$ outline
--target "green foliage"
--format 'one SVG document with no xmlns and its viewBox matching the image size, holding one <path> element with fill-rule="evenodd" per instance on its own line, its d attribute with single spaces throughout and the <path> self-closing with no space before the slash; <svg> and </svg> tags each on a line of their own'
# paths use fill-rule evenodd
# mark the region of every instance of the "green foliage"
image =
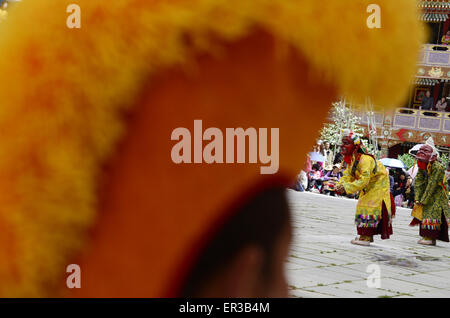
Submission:
<svg viewBox="0 0 450 318">
<path fill-rule="evenodd" d="M 330 142 L 331 145 L 340 145 L 341 141 L 341 131 L 344 129 L 350 129 L 354 131 L 358 135 L 362 136 L 363 132 L 363 128 L 359 125 L 361 118 L 353 114 L 349 108 L 345 106 L 342 102 L 335 102 L 330 112 L 330 116 L 333 120 L 333 123 L 325 124 L 320 133 L 320 138 L 321 140 Z"/>
<path fill-rule="evenodd" d="M 375 157 L 379 159 L 381 154 L 381 150 L 380 152 L 377 148 L 376 150 L 374 146 L 368 139 L 364 138 L 361 138 L 362 143 L 363 143 L 367 150 L 369 154 L 375 155 Z"/>
<path fill-rule="evenodd" d="M 363 138 L 364 132 L 363 127 L 359 125 L 361 118 L 355 115 L 351 110 L 341 102 L 336 102 L 332 104 L 332 108 L 330 112 L 330 116 L 334 122 L 325 124 L 320 133 L 320 139 L 323 141 L 328 141 L 333 147 L 334 145 L 335 153 L 341 143 L 342 133 L 342 129 L 351 129 L 355 134 L 360 136 L 363 143 L 366 147 L 369 153 L 379 156 L 379 152 L 368 139 Z"/>
<path fill-rule="evenodd" d="M 415 158 L 411 155 L 407 153 L 403 154 L 398 156 L 398 160 L 402 161 L 406 168 L 406 170 L 409 170 L 415 163 Z"/>
<path fill-rule="evenodd" d="M 400 160 L 405 164 L 406 170 L 410 169 L 415 163 L 415 158 L 409 154 L 403 154 L 398 156 L 398 160 Z M 440 157 L 440 161 L 446 166 L 450 160 L 449 155 L 447 154 L 442 154 Z"/>
<path fill-rule="evenodd" d="M 450 160 L 449 155 L 447 154 L 442 154 L 440 157 L 441 162 L 446 166 L 447 166 L 447 165 Z"/>
</svg>

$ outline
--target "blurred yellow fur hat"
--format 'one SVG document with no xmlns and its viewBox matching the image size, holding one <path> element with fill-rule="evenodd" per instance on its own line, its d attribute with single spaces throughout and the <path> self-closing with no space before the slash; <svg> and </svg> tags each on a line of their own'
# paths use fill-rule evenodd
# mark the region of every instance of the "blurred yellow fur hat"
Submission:
<svg viewBox="0 0 450 318">
<path fill-rule="evenodd" d="M 70 29 L 66 26 L 68 1 L 25 0 L 10 11 L 7 19 L 0 23 L 0 82 L 4 87 L 0 96 L 0 297 L 63 296 L 66 265 L 81 260 L 83 280 L 79 296 L 175 296 L 171 280 L 182 281 L 176 270 L 185 262 L 183 254 L 219 216 L 223 207 L 261 178 L 257 169 L 249 165 L 225 167 L 174 166 L 170 159 L 170 130 L 201 118 L 211 126 L 222 128 L 244 126 L 281 127 L 280 173 L 294 178 L 311 143 L 299 140 L 314 140 L 333 99 L 343 94 L 359 102 L 369 96 L 376 105 L 395 106 L 403 101 L 415 71 L 417 53 L 424 36 L 414 0 L 377 0 L 381 13 L 381 29 L 367 28 L 369 0 L 250 0 L 77 0 L 81 13 L 81 29 Z M 181 193 L 170 200 L 170 186 L 178 182 L 185 187 Z M 146 189 L 153 205 L 149 206 L 144 193 L 136 201 L 131 189 Z M 230 105 L 230 113 L 214 105 L 215 97 L 223 104 Z M 126 270 L 130 278 L 120 277 L 120 269 Z M 266 100 L 272 89 L 277 100 Z M 200 90 L 211 83 L 211 93 Z M 119 181 L 131 186 L 115 188 Z M 232 80 L 225 78 L 226 72 L 233 72 Z M 278 81 L 257 83 L 271 77 Z M 129 118 L 133 111 L 140 115 Z M 209 77 L 214 80 L 196 80 Z"/>
</svg>

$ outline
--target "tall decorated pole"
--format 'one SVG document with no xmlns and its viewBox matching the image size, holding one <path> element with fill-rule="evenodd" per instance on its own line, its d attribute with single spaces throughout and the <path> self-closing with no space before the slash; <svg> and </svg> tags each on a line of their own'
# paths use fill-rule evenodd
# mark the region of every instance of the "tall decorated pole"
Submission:
<svg viewBox="0 0 450 318">
<path fill-rule="evenodd" d="M 368 127 L 368 145 L 367 145 L 370 152 L 372 152 L 379 160 L 380 154 L 378 150 L 378 141 L 377 130 L 375 113 L 373 109 L 373 105 L 370 98 L 366 98 L 366 112 Z"/>
<path fill-rule="evenodd" d="M 341 100 L 332 104 L 332 108 L 330 112 L 330 116 L 331 122 L 324 125 L 320 133 L 321 140 L 330 142 L 333 147 L 334 156 L 335 155 L 341 142 L 342 136 L 342 130 L 346 129 L 350 129 L 356 134 L 362 137 L 364 133 L 363 127 L 360 126 L 361 118 L 354 113 L 351 109 L 351 103 L 348 107 L 346 101 L 343 97 Z M 374 147 L 370 147 L 372 146 L 365 144 L 371 149 Z"/>
</svg>

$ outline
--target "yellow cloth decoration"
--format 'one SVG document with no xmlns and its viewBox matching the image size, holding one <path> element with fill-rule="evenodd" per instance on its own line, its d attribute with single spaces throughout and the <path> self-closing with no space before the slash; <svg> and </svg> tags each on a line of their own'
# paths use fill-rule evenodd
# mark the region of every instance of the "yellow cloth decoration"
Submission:
<svg viewBox="0 0 450 318">
<path fill-rule="evenodd" d="M 5 19 L 6 19 L 8 14 L 6 10 L 0 9 L 0 21 L 4 20 Z"/>
<path fill-rule="evenodd" d="M 421 221 L 423 220 L 423 205 L 419 204 L 415 204 L 411 213 L 411 216 Z"/>
</svg>

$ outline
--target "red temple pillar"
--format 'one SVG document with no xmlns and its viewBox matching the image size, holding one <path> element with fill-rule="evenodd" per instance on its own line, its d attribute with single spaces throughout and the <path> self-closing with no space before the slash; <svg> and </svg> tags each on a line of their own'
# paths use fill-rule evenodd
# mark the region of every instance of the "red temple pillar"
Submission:
<svg viewBox="0 0 450 318">
<path fill-rule="evenodd" d="M 433 93 L 432 91 L 434 101 L 433 104 L 433 108 L 434 108 L 438 100 L 439 93 L 440 91 L 441 83 L 436 84 L 433 88 Z"/>
<path fill-rule="evenodd" d="M 450 19 L 447 19 L 444 23 L 443 29 L 442 32 L 442 36 L 445 35 L 448 30 L 449 30 L 450 26 Z"/>
</svg>

